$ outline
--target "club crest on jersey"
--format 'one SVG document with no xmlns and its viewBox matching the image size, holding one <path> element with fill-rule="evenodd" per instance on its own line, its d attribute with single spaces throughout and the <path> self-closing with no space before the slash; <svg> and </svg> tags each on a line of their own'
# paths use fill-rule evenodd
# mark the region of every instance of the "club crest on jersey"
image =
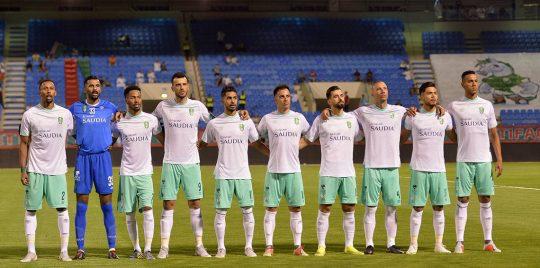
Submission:
<svg viewBox="0 0 540 268">
<path fill-rule="evenodd" d="M 60 126 L 63 122 L 63 117 L 59 117 L 57 118 L 58 120 L 58 124 L 60 124 Z"/>
<path fill-rule="evenodd" d="M 390 118 L 394 118 L 395 117 L 395 113 L 393 112 L 390 113 Z"/>
<path fill-rule="evenodd" d="M 352 125 L 351 121 L 347 121 L 347 126 L 349 129 L 353 126 Z"/>
<path fill-rule="evenodd" d="M 194 108 L 189 108 L 189 112 L 190 116 L 193 116 L 194 112 Z"/>
<path fill-rule="evenodd" d="M 294 123 L 297 125 L 299 125 L 300 121 L 298 117 L 295 117 L 294 119 Z"/>
<path fill-rule="evenodd" d="M 484 108 L 483 107 L 479 107 L 479 111 L 481 115 L 482 114 L 484 113 Z"/>
<path fill-rule="evenodd" d="M 239 125 L 239 129 L 242 131 L 244 131 L 245 127 L 243 123 L 242 123 L 240 124 Z"/>
<path fill-rule="evenodd" d="M 444 119 L 442 118 L 440 118 L 439 121 L 442 126 L 444 123 Z"/>
<path fill-rule="evenodd" d="M 87 107 L 86 105 L 83 105 L 82 110 L 85 114 L 86 113 Z"/>
<path fill-rule="evenodd" d="M 144 127 L 147 129 L 149 126 L 149 122 L 148 121 L 144 121 Z"/>
</svg>

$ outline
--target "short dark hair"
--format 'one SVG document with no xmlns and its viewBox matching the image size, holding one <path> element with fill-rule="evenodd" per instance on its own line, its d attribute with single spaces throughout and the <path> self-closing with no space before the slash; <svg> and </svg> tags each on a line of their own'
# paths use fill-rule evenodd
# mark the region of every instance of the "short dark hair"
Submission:
<svg viewBox="0 0 540 268">
<path fill-rule="evenodd" d="M 419 91 L 419 93 L 422 94 L 428 87 L 432 87 L 436 88 L 436 87 L 435 83 L 431 82 L 425 82 L 420 86 Z"/>
<path fill-rule="evenodd" d="M 476 72 L 471 70 L 466 70 L 468 71 L 463 72 L 461 76 L 462 81 L 467 75 L 476 74 Z"/>
<path fill-rule="evenodd" d="M 99 84 L 102 84 L 102 80 L 100 80 L 97 76 L 93 75 L 89 75 L 91 76 L 87 76 L 84 81 L 84 84 L 82 85 L 86 85 L 86 83 L 90 80 L 97 80 L 101 83 Z"/>
<path fill-rule="evenodd" d="M 50 79 L 41 79 L 40 81 L 39 79 L 38 89 L 40 89 L 43 84 L 43 83 L 48 82 L 50 82 L 54 84 L 54 81 Z"/>
<path fill-rule="evenodd" d="M 178 72 L 174 73 L 171 79 L 171 84 L 173 83 L 174 79 L 179 78 L 186 78 L 186 79 L 189 83 L 189 78 L 187 77 L 185 73 L 181 72 Z"/>
<path fill-rule="evenodd" d="M 286 89 L 290 91 L 290 89 L 288 85 L 284 84 L 279 84 L 281 85 L 276 86 L 273 92 L 273 95 L 276 96 L 279 91 L 285 89 Z"/>
<path fill-rule="evenodd" d="M 341 88 L 337 86 L 332 86 L 328 88 L 326 92 L 326 98 L 329 99 L 330 99 L 331 94 L 332 92 L 337 90 L 341 90 Z"/>
<path fill-rule="evenodd" d="M 141 94 L 142 92 L 142 91 L 139 86 L 134 85 L 133 85 L 126 87 L 124 90 L 124 97 L 128 97 L 126 96 L 130 93 L 128 92 L 135 90 L 140 92 Z"/>
<path fill-rule="evenodd" d="M 223 87 L 223 88 L 221 92 L 221 97 L 223 97 L 227 94 L 225 93 L 232 92 L 236 92 L 234 93 L 238 94 L 236 89 L 232 86 L 227 86 Z"/>
</svg>

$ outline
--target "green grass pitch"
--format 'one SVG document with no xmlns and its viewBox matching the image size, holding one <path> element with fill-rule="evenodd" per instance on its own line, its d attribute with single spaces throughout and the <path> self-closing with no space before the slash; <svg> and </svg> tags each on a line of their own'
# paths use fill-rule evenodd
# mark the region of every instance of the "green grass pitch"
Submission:
<svg viewBox="0 0 540 268">
<path fill-rule="evenodd" d="M 292 237 L 289 227 L 289 213 L 283 200 L 278 213 L 275 234 L 275 256 L 271 258 L 263 257 L 264 245 L 263 223 L 264 209 L 262 205 L 264 174 L 267 166 L 251 166 L 256 202 L 254 211 L 256 220 L 254 247 L 260 257 L 250 258 L 243 256 L 244 237 L 240 210 L 235 202 L 227 217 L 226 245 L 228 252 L 226 259 L 205 259 L 192 256 L 194 249 L 194 240 L 190 226 L 187 206 L 182 194 L 179 195 L 171 241 L 170 257 L 166 260 L 147 261 L 126 259 L 132 250 L 125 224 L 125 217 L 117 212 L 117 248 L 121 259 L 116 261 L 106 259 L 106 240 L 97 195 L 93 192 L 88 213 L 86 244 L 88 253 L 87 259 L 81 262 L 73 262 L 68 265 L 105 266 L 151 265 L 160 266 L 272 266 L 283 265 L 306 266 L 361 266 L 368 265 L 389 266 L 453 266 L 457 265 L 472 266 L 538 266 L 540 235 L 540 208 L 537 204 L 540 199 L 540 163 L 506 163 L 503 177 L 496 179 L 496 194 L 493 199 L 494 217 L 493 238 L 503 253 L 493 254 L 482 251 L 483 240 L 477 199 L 472 197 L 465 237 L 465 255 L 438 255 L 433 253 L 434 237 L 432 223 L 432 209 L 426 208 L 419 240 L 419 253 L 414 256 L 388 254 L 384 252 L 386 237 L 383 215 L 384 208 L 379 205 L 375 237 L 376 251 L 374 256 L 348 256 L 341 253 L 343 249 L 342 213 L 339 206 L 334 206 L 330 218 L 330 228 L 327 239 L 327 257 L 316 257 L 312 255 L 317 248 L 316 232 L 318 165 L 302 165 L 307 204 L 303 210 L 303 242 L 310 257 L 297 257 L 292 255 Z M 2 169 L 0 173 L 0 180 L 5 184 L 0 189 L 0 266 L 18 266 L 26 251 L 24 232 L 24 189 L 19 180 L 18 169 Z M 68 266 L 56 260 L 59 249 L 59 239 L 55 211 L 44 204 L 44 209 L 38 212 L 38 225 L 36 241 L 39 260 L 33 265 L 46 266 Z M 203 166 L 202 171 L 206 197 L 201 201 L 204 220 L 204 244 L 212 255 L 216 250 L 216 241 L 213 226 L 214 217 L 213 200 L 214 181 L 212 177 L 213 166 Z M 409 180 L 408 165 L 403 165 L 400 170 L 402 195 L 404 199 L 398 213 L 398 228 L 397 245 L 405 250 L 409 245 L 409 217 L 411 208 L 407 203 Z M 455 242 L 454 221 L 455 199 L 446 209 L 446 226 L 444 242 L 452 251 Z M 355 245 L 359 250 L 364 248 L 363 219 L 364 207 L 358 207 L 356 214 L 356 230 Z M 75 206 L 75 194 L 69 194 L 69 210 L 71 222 L 71 232 L 69 254 L 73 256 L 76 249 L 74 226 Z M 159 221 L 161 212 L 161 201 L 155 198 L 155 229 L 153 252 L 157 254 L 160 241 Z M 454 188 L 455 164 L 449 162 L 447 166 L 450 193 L 453 197 Z M 154 177 L 155 193 L 159 191 L 160 167 L 156 167 Z M 72 169 L 68 174 L 68 187 L 71 192 L 73 185 Z M 361 182 L 362 166 L 357 164 L 358 186 Z M 117 180 L 119 170 L 115 169 L 115 184 Z M 139 235 L 142 240 L 142 228 L 139 223 Z M 115 209 L 117 195 L 115 191 L 114 196 Z"/>
</svg>

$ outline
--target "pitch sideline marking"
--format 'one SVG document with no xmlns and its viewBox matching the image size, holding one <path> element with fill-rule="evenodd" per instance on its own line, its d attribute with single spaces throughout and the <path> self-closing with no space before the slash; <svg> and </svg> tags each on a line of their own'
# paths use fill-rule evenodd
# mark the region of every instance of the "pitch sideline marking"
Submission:
<svg viewBox="0 0 540 268">
<path fill-rule="evenodd" d="M 507 188 L 514 189 L 529 190 L 540 191 L 540 189 L 538 188 L 523 187 L 517 186 L 498 185 L 494 185 L 495 187 L 500 188 Z M 456 182 L 452 180 L 448 180 L 449 183 L 454 183 Z M 411 178 L 406 176 L 402 178 L 410 179 Z"/>
</svg>

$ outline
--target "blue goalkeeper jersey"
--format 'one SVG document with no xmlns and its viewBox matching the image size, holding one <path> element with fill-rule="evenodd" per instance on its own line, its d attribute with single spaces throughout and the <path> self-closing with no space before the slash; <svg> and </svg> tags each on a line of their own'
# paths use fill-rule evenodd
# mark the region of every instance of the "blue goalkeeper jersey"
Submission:
<svg viewBox="0 0 540 268">
<path fill-rule="evenodd" d="M 107 151 L 112 142 L 111 121 L 117 111 L 117 107 L 109 101 L 104 100 L 100 100 L 97 105 L 89 105 L 84 101 L 80 101 L 73 104 L 69 109 L 73 116 L 76 139 L 76 141 L 79 147 L 79 154 L 83 155 L 101 153 Z"/>
</svg>

